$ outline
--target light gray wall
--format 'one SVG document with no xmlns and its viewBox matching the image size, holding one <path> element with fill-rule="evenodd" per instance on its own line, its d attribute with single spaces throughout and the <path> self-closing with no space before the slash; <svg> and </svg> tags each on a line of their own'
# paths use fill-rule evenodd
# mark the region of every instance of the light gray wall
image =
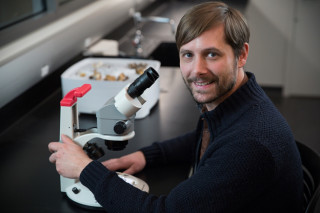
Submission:
<svg viewBox="0 0 320 213">
<path fill-rule="evenodd" d="M 319 13 L 320 9 L 320 0 L 270 0 L 266 1 L 262 0 L 250 0 L 244 12 L 250 26 L 251 32 L 250 49 L 248 62 L 246 68 L 256 74 L 258 82 L 262 85 L 267 86 L 283 87 L 283 95 L 288 96 L 311 96 L 320 97 L 320 64 L 318 62 L 320 58 L 320 27 L 320 17 Z"/>
<path fill-rule="evenodd" d="M 288 50 L 287 61 L 287 67 L 284 82 L 284 95 L 313 96 L 320 97 L 320 12 L 320 0 L 296 0 L 294 23 L 293 31 L 293 35 L 290 41 Z"/>
<path fill-rule="evenodd" d="M 251 0 L 246 8 L 245 12 L 251 32 L 249 55 L 247 66 L 247 70 L 254 72 L 260 84 L 270 86 L 283 86 L 284 77 L 285 61 L 287 52 L 288 42 L 287 42 L 291 35 L 291 23 L 293 19 L 293 14 L 294 0 L 280 0 L 282 1 L 272 0 L 267 1 L 259 0 Z"/>
</svg>

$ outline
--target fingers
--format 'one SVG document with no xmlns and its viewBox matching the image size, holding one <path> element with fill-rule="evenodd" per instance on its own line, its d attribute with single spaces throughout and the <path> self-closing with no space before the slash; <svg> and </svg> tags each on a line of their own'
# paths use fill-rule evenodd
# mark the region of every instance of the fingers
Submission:
<svg viewBox="0 0 320 213">
<path fill-rule="evenodd" d="M 51 163 L 56 163 L 56 153 L 54 153 L 50 155 L 49 160 Z"/>
<path fill-rule="evenodd" d="M 118 159 L 112 159 L 102 162 L 103 165 L 109 169 L 109 170 L 114 171 L 122 169 L 126 169 L 127 167 L 128 166 L 124 164 L 121 158 L 116 158 Z"/>
<path fill-rule="evenodd" d="M 135 171 L 134 167 L 131 167 L 129 168 L 122 173 L 124 173 L 132 175 L 136 173 L 136 169 Z"/>
<path fill-rule="evenodd" d="M 66 135 L 62 134 L 61 137 L 62 142 L 72 144 L 74 143 L 72 139 Z"/>
<path fill-rule="evenodd" d="M 49 143 L 48 147 L 50 152 L 52 153 L 57 152 L 61 144 L 59 143 L 61 142 L 52 142 L 50 143 Z"/>
<path fill-rule="evenodd" d="M 50 152 L 52 153 L 49 158 L 49 161 L 52 163 L 56 163 L 57 159 L 58 151 L 60 149 L 61 143 L 59 142 L 53 142 L 49 143 L 48 147 Z"/>
<path fill-rule="evenodd" d="M 74 143 L 69 137 L 65 135 L 61 135 L 61 138 L 63 143 L 59 142 L 52 142 L 48 144 L 49 153 L 50 152 L 52 153 L 49 158 L 49 160 L 50 162 L 55 164 L 56 163 L 58 158 L 58 154 L 59 150 L 63 149 L 64 144 L 69 144 Z"/>
<path fill-rule="evenodd" d="M 136 173 L 140 171 L 145 167 L 146 163 L 146 161 L 144 155 L 141 151 L 139 151 L 128 155 L 122 156 L 124 157 L 109 160 L 102 162 L 104 166 L 110 170 L 114 171 L 122 169 L 125 170 L 124 173 L 131 174 L 132 174 Z"/>
<path fill-rule="evenodd" d="M 58 150 L 61 146 L 61 143 L 59 142 L 53 142 L 49 143 L 48 147 L 50 152 L 52 153 L 58 151 Z M 67 144 L 74 143 L 69 137 L 63 134 L 62 133 L 61 138 L 62 142 Z"/>
<path fill-rule="evenodd" d="M 49 160 L 50 162 L 55 164 L 57 161 L 58 155 L 57 157 L 58 153 L 54 152 L 56 153 L 51 154 L 49 158 Z"/>
<path fill-rule="evenodd" d="M 136 171 L 132 163 L 131 164 L 127 162 L 120 158 L 116 158 L 118 159 L 111 159 L 101 163 L 110 170 L 113 171 L 122 170 L 120 169 L 124 169 L 126 170 L 122 173 L 130 174 L 134 174 Z"/>
</svg>

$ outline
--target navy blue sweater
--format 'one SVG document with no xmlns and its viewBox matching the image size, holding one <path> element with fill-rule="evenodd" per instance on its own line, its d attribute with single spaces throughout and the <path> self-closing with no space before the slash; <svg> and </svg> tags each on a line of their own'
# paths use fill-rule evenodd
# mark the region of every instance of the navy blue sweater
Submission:
<svg viewBox="0 0 320 213">
<path fill-rule="evenodd" d="M 99 162 L 94 161 L 87 166 L 81 174 L 80 181 L 93 192 L 98 202 L 109 212 L 210 212 L 227 213 L 231 212 L 260 213 L 301 212 L 302 207 L 303 181 L 300 157 L 291 131 L 287 123 L 257 83 L 253 74 L 247 73 L 249 81 L 218 106 L 215 110 L 203 113 L 200 118 L 206 119 L 211 136 L 209 146 L 200 161 L 198 156 L 203 122 L 199 122 L 195 131 L 173 139 L 162 142 L 157 142 L 148 147 L 142 149 L 147 161 L 147 166 L 172 163 L 187 162 L 194 166 L 194 172 L 192 176 L 175 187 L 168 195 L 159 197 L 140 191 L 121 180 L 115 173 L 108 170 Z"/>
</svg>

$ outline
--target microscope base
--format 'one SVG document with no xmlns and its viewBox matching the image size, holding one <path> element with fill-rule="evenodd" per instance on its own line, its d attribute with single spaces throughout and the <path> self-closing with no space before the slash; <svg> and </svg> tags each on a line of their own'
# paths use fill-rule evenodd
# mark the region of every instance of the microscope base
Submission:
<svg viewBox="0 0 320 213">
<path fill-rule="evenodd" d="M 66 196 L 74 202 L 81 205 L 82 206 L 90 208 L 102 208 L 100 204 L 95 200 L 94 196 L 90 190 L 79 182 L 72 185 L 71 185 L 67 188 L 66 189 Z"/>
<path fill-rule="evenodd" d="M 76 183 L 71 185 L 67 187 L 65 191 L 68 198 L 84 207 L 97 209 L 102 208 L 100 204 L 95 200 L 94 196 L 90 190 L 79 182 Z M 126 173 L 121 173 L 117 172 L 118 176 L 127 183 L 143 191 L 148 192 L 149 192 L 149 187 L 147 183 L 140 179 L 131 175 L 125 174 Z"/>
</svg>

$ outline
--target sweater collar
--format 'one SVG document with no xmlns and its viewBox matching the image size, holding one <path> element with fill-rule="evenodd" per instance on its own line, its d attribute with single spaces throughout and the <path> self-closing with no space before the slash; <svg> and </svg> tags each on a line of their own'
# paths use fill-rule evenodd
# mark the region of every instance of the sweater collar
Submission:
<svg viewBox="0 0 320 213">
<path fill-rule="evenodd" d="M 254 74 L 246 71 L 248 77 L 248 81 L 230 96 L 216 107 L 215 109 L 211 111 L 203 112 L 201 116 L 207 120 L 209 128 L 214 134 L 218 134 L 221 130 L 222 131 L 224 127 L 227 127 L 233 123 L 237 119 L 249 108 L 253 105 L 256 104 L 262 100 L 262 97 L 266 95 L 262 89 L 257 83 Z"/>
</svg>

